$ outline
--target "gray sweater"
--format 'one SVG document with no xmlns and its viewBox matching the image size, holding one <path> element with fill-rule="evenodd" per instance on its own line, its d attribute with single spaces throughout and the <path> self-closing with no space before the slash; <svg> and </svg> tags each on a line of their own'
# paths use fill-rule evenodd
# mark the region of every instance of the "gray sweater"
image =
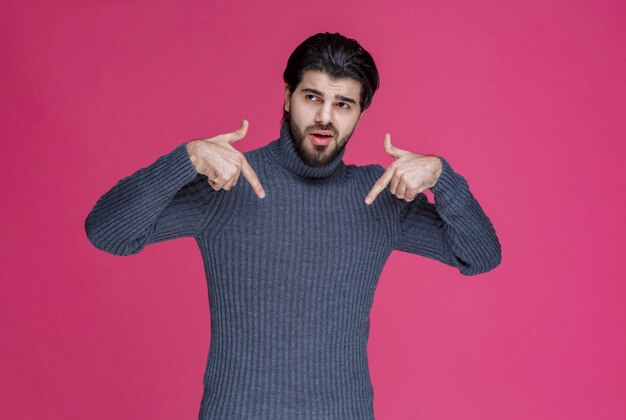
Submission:
<svg viewBox="0 0 626 420">
<path fill-rule="evenodd" d="M 199 419 L 338 419 L 374 419 L 373 392 L 368 367 L 367 348 L 370 310 L 381 271 L 393 249 L 424 256 L 457 268 L 462 275 L 474 275 L 494 269 L 501 261 L 501 246 L 491 223 L 469 190 L 468 184 L 442 157 L 443 172 L 432 190 L 436 202 L 431 204 L 423 193 L 410 203 L 391 195 L 388 186 L 369 207 L 363 200 L 385 169 L 379 165 L 346 165 L 342 159 L 344 151 L 324 167 L 309 167 L 298 157 L 286 122 L 281 125 L 280 138 L 244 154 L 267 192 L 265 199 L 258 198 L 243 175 L 231 191 L 216 191 L 207 183 L 207 177 L 196 172 L 183 143 L 148 166 L 123 179 L 99 199 L 85 220 L 86 233 L 94 247 L 115 255 L 132 255 L 152 243 L 188 236 L 194 237 L 201 251 L 207 279 L 211 319 L 210 340 Z"/>
</svg>

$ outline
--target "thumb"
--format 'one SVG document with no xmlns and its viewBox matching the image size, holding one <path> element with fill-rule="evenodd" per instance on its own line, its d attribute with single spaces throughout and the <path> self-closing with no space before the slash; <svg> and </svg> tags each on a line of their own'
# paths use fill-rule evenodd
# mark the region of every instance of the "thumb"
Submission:
<svg viewBox="0 0 626 420">
<path fill-rule="evenodd" d="M 242 139 L 246 136 L 249 124 L 247 120 L 244 119 L 241 126 L 236 131 L 229 133 L 226 136 L 226 140 L 230 143 L 228 144 L 232 144 Z"/>
<path fill-rule="evenodd" d="M 398 158 L 402 156 L 402 155 L 406 153 L 407 152 L 403 150 L 396 147 L 392 145 L 391 141 L 391 137 L 390 133 L 386 133 L 385 135 L 384 142 L 384 147 L 386 152 L 392 156 L 396 158 Z"/>
</svg>

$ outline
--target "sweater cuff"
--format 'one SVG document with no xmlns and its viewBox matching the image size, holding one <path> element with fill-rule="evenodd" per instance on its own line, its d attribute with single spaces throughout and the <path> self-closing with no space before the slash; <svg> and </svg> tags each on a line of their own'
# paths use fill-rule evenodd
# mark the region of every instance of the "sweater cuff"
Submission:
<svg viewBox="0 0 626 420">
<path fill-rule="evenodd" d="M 181 172 L 181 176 L 185 178 L 194 179 L 198 173 L 195 168 L 191 160 L 188 152 L 186 146 L 187 142 L 183 142 L 172 151 L 165 156 L 174 169 L 175 168 Z"/>
<path fill-rule="evenodd" d="M 469 187 L 465 178 L 454 171 L 445 158 L 438 156 L 442 163 L 442 172 L 438 180 L 434 186 L 430 188 L 435 197 L 435 203 L 443 204 L 445 205 L 452 202 L 458 203 L 463 200 L 469 199 L 470 197 Z"/>
</svg>

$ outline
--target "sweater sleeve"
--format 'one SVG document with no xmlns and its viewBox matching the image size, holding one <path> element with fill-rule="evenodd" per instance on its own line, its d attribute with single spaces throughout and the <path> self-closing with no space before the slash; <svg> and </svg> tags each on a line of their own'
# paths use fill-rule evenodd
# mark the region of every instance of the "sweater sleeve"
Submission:
<svg viewBox="0 0 626 420">
<path fill-rule="evenodd" d="M 84 225 L 88 239 L 96 248 L 115 255 L 129 255 L 137 253 L 148 244 L 183 237 L 196 235 L 202 230 L 205 217 L 211 206 L 216 192 L 207 182 L 206 176 L 197 173 L 189 157 L 186 147 L 186 143 L 182 143 L 171 152 L 158 158 L 155 162 L 122 179 L 99 199 L 86 218 Z"/>
<path fill-rule="evenodd" d="M 501 263 L 501 247 L 493 225 L 471 193 L 466 179 L 454 171 L 443 157 L 439 157 L 442 162 L 442 172 L 437 182 L 431 189 L 435 198 L 435 204 L 430 203 L 424 193 L 419 193 L 415 200 L 409 202 L 399 199 L 399 230 L 394 249 L 428 257 L 457 268 L 464 275 L 474 275 L 490 271 Z"/>
</svg>

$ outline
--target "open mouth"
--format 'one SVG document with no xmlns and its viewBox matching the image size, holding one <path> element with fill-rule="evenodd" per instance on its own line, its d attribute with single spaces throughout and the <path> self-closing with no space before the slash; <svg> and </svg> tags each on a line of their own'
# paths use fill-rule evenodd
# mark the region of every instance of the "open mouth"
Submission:
<svg viewBox="0 0 626 420">
<path fill-rule="evenodd" d="M 329 134 L 311 133 L 309 136 L 313 143 L 313 144 L 318 145 L 328 145 L 333 137 L 333 136 Z"/>
</svg>

